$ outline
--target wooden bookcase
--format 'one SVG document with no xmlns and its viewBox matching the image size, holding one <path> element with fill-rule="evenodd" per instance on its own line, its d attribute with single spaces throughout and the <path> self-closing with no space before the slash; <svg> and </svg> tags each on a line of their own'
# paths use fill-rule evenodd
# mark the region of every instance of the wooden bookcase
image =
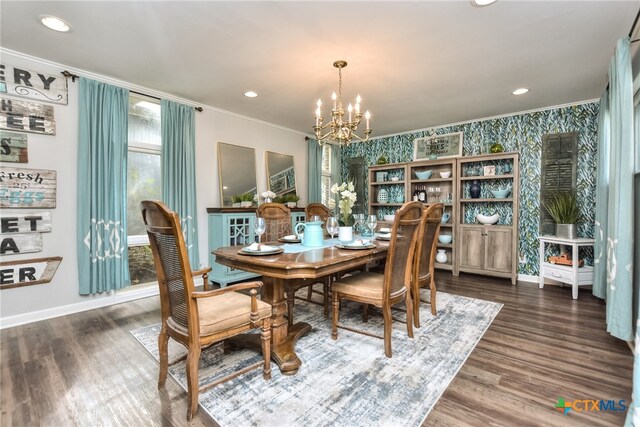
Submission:
<svg viewBox="0 0 640 427">
<path fill-rule="evenodd" d="M 511 279 L 512 284 L 516 284 L 518 259 L 519 171 L 519 155 L 515 152 L 457 158 L 457 192 L 459 196 L 457 201 L 458 221 L 456 238 L 457 254 L 454 275 L 465 272 L 496 276 Z M 476 218 L 477 213 L 489 216 L 496 213 L 500 214 L 498 224 L 490 225 L 481 224 Z M 495 198 L 490 190 L 511 187 L 511 194 L 505 198 Z M 470 187 L 475 180 L 481 187 L 480 197 L 471 198 Z M 485 167 L 493 170 L 494 175 L 486 175 Z"/>
</svg>

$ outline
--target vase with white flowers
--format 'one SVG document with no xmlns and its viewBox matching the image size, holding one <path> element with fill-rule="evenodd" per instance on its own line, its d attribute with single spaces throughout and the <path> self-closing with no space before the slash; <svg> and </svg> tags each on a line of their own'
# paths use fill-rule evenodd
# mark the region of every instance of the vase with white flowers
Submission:
<svg viewBox="0 0 640 427">
<path fill-rule="evenodd" d="M 357 199 L 357 195 L 354 190 L 355 190 L 354 184 L 351 182 L 343 182 L 341 185 L 334 184 L 329 191 L 337 197 L 337 206 L 339 210 L 339 224 L 340 224 L 338 237 L 340 241 L 351 241 L 353 237 L 353 229 L 354 219 L 352 215 L 352 209 Z M 333 210 L 336 206 L 336 201 L 333 199 L 329 199 L 329 208 Z"/>
<path fill-rule="evenodd" d="M 262 193 L 261 193 L 264 203 L 271 203 L 276 196 L 276 195 L 274 192 L 270 191 L 266 191 Z"/>
</svg>

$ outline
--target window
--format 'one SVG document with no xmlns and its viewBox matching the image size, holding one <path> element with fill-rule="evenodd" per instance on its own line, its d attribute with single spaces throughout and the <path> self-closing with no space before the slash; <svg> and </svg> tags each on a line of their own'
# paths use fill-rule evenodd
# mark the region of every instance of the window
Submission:
<svg viewBox="0 0 640 427">
<path fill-rule="evenodd" d="M 321 203 L 327 206 L 328 202 L 331 197 L 330 189 L 332 184 L 331 182 L 332 174 L 332 147 L 329 143 L 322 146 L 322 166 L 321 189 Z"/>
<path fill-rule="evenodd" d="M 131 94 L 129 100 L 128 159 L 127 184 L 127 234 L 129 249 L 129 267 L 132 285 L 157 281 L 155 268 L 148 239 L 140 211 L 140 201 L 150 199 L 161 199 L 161 144 L 160 105 L 157 100 Z"/>
</svg>

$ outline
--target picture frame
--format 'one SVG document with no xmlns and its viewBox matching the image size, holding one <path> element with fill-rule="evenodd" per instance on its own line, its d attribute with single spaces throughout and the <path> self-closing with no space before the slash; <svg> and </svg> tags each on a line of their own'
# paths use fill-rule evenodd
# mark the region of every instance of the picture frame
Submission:
<svg viewBox="0 0 640 427">
<path fill-rule="evenodd" d="M 421 138 L 416 138 L 414 141 L 414 148 L 413 159 L 414 161 L 430 159 L 434 157 L 438 159 L 460 157 L 462 156 L 463 138 L 463 131 L 439 135 L 435 135 Z"/>
<path fill-rule="evenodd" d="M 496 174 L 496 166 L 494 165 L 490 165 L 492 166 L 484 166 L 483 169 L 483 175 L 486 176 L 495 176 Z"/>
</svg>

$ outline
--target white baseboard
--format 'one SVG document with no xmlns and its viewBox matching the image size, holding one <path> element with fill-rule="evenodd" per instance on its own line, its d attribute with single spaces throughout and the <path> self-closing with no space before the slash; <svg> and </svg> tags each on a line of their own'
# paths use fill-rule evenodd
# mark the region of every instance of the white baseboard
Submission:
<svg viewBox="0 0 640 427">
<path fill-rule="evenodd" d="M 517 279 L 517 281 L 527 282 L 534 283 L 539 283 L 539 276 L 529 275 L 522 274 L 518 274 Z"/>
<path fill-rule="evenodd" d="M 111 293 L 111 295 L 82 302 L 31 312 L 0 318 L 0 329 L 3 329 L 48 319 L 81 312 L 104 307 L 148 297 L 158 295 L 159 291 L 157 286 L 150 286 L 137 290 L 129 290 Z"/>
<path fill-rule="evenodd" d="M 3 329 L 57 317 L 63 316 L 118 304 L 158 295 L 159 293 L 157 282 L 146 285 L 140 289 L 132 288 L 124 288 L 105 297 L 98 298 L 87 301 L 31 312 L 0 318 L 0 329 Z M 202 277 L 194 278 L 194 285 L 198 286 L 202 285 Z"/>
</svg>

